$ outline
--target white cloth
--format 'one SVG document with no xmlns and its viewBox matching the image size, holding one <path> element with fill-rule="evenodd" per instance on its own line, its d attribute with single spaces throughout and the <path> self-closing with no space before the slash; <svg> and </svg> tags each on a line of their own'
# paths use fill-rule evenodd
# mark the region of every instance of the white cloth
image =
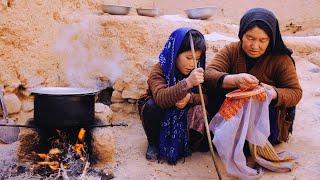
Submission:
<svg viewBox="0 0 320 180">
<path fill-rule="evenodd" d="M 246 158 L 243 152 L 243 147 L 246 139 L 251 144 L 262 146 L 265 145 L 270 134 L 269 115 L 269 106 L 271 99 L 270 95 L 268 93 L 264 102 L 256 100 L 255 98 L 250 98 L 237 113 L 236 115 L 226 120 L 219 112 L 214 116 L 209 125 L 210 129 L 214 134 L 213 142 L 223 163 L 226 168 L 227 172 L 232 175 L 242 179 L 255 179 L 261 177 L 263 172 L 251 168 L 246 165 Z"/>
</svg>

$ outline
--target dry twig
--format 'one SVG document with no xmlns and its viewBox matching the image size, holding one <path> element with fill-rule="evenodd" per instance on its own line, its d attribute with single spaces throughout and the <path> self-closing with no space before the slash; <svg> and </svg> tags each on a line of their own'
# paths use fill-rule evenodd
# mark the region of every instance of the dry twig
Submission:
<svg viewBox="0 0 320 180">
<path fill-rule="evenodd" d="M 87 179 L 85 178 L 87 173 L 87 172 L 90 165 L 89 161 L 86 161 L 86 162 L 82 175 L 81 174 L 80 179 Z"/>
<path fill-rule="evenodd" d="M 62 171 L 62 176 L 64 180 L 69 180 L 69 178 L 65 169 L 62 163 L 60 163 L 60 167 Z"/>
</svg>

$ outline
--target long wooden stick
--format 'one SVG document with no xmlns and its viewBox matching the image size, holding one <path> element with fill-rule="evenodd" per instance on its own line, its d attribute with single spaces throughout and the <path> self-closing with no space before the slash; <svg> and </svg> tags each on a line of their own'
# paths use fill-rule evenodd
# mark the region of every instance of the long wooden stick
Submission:
<svg viewBox="0 0 320 180">
<path fill-rule="evenodd" d="M 211 140 L 211 137 L 210 133 L 209 128 L 206 111 L 203 95 L 201 85 L 199 84 L 198 86 L 201 102 L 205 125 L 208 142 L 211 153 L 215 168 L 219 178 L 219 180 L 222 180 L 222 178 L 218 167 L 217 164 Z M 193 34 L 189 33 L 189 37 L 191 49 L 193 57 L 194 67 L 197 68 L 196 57 L 195 53 L 193 40 L 192 35 Z"/>
</svg>

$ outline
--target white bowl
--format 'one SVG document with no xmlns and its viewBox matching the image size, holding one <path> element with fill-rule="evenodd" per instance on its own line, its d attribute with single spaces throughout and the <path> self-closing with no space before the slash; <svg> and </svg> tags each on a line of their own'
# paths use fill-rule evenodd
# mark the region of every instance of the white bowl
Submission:
<svg viewBox="0 0 320 180">
<path fill-rule="evenodd" d="M 205 7 L 189 9 L 185 10 L 186 15 L 187 13 L 188 18 L 193 19 L 199 19 L 203 20 L 208 19 L 215 13 L 216 9 L 215 5 L 210 7 Z"/>
<path fill-rule="evenodd" d="M 129 14 L 129 13 L 131 9 L 131 7 L 124 6 L 112 5 L 108 5 L 102 4 L 102 8 L 103 12 L 113 15 L 125 15 Z"/>
<path fill-rule="evenodd" d="M 145 16 L 154 17 L 158 15 L 159 15 L 159 9 L 157 8 L 152 8 L 148 9 L 142 8 L 137 8 L 136 10 L 138 15 Z"/>
</svg>

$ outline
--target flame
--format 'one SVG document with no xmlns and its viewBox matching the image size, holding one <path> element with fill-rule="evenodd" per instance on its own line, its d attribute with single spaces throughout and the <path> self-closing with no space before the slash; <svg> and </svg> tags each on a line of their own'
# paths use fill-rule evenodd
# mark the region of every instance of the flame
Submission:
<svg viewBox="0 0 320 180">
<path fill-rule="evenodd" d="M 38 153 L 37 155 L 34 151 L 33 154 L 34 154 L 42 160 L 38 162 L 35 164 L 42 166 L 48 166 L 53 171 L 58 171 L 63 165 L 63 168 L 67 169 L 69 168 L 69 164 L 64 164 L 61 162 L 59 162 L 61 158 L 62 154 L 63 151 L 57 148 L 51 148 L 47 154 L 43 153 Z M 83 128 L 81 128 L 78 134 L 77 139 L 78 137 L 76 144 L 72 146 L 74 153 L 78 155 L 82 161 L 86 161 L 85 152 L 85 147 L 84 142 L 86 130 Z M 57 140 L 54 140 L 54 143 L 59 143 L 59 139 L 55 139 Z M 57 132 L 59 132 L 58 129 Z"/>
<path fill-rule="evenodd" d="M 84 156 L 85 149 L 84 148 L 84 144 L 83 144 L 85 136 L 86 130 L 83 128 L 81 128 L 78 134 L 78 139 L 76 144 L 72 147 L 75 152 L 75 153 L 79 155 L 81 160 L 84 161 L 85 161 L 86 158 Z"/>
<path fill-rule="evenodd" d="M 84 152 L 84 148 L 83 144 L 76 144 L 73 146 L 73 150 L 79 155 L 83 154 L 82 153 L 83 150 Z"/>
<path fill-rule="evenodd" d="M 84 128 L 81 128 L 78 135 L 78 141 L 82 143 L 84 142 L 85 135 L 86 131 Z"/>
</svg>

